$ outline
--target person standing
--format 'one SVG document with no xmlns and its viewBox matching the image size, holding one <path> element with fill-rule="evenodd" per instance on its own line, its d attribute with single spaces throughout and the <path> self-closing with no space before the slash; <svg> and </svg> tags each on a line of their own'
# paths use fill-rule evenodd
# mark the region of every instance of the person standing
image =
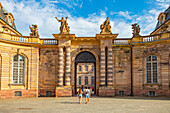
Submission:
<svg viewBox="0 0 170 113">
<path fill-rule="evenodd" d="M 91 97 L 90 91 L 91 90 L 87 87 L 86 86 L 85 95 L 85 103 L 86 105 L 89 101 L 90 95 Z"/>
<path fill-rule="evenodd" d="M 79 104 L 81 104 L 82 98 L 82 89 L 80 88 L 78 92 L 77 97 L 79 97 Z"/>
</svg>

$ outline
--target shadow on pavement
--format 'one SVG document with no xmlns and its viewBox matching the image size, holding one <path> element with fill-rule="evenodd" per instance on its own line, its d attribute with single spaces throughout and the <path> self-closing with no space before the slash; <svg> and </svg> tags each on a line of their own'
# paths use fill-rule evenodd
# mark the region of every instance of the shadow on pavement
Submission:
<svg viewBox="0 0 170 113">
<path fill-rule="evenodd" d="M 65 101 L 67 102 L 55 102 L 55 103 L 68 104 L 79 104 L 79 102 L 71 102 Z"/>
</svg>

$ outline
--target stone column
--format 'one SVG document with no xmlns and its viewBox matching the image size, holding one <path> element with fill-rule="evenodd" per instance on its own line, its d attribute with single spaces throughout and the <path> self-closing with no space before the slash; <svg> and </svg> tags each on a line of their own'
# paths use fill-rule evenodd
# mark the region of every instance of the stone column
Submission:
<svg viewBox="0 0 170 113">
<path fill-rule="evenodd" d="M 113 50 L 111 45 L 110 48 L 108 45 L 108 50 L 107 54 L 108 52 L 107 57 L 108 57 L 107 62 L 107 82 L 108 86 L 114 85 L 113 84 L 113 52 L 112 54 Z"/>
<path fill-rule="evenodd" d="M 59 64 L 58 68 L 59 66 L 58 72 L 59 70 L 58 79 L 58 86 L 63 86 L 63 75 L 64 71 L 64 67 L 63 63 L 64 65 L 63 58 L 63 47 L 59 47 Z"/>
<path fill-rule="evenodd" d="M 66 47 L 66 64 L 65 68 L 66 66 L 65 73 L 66 71 L 65 76 L 65 85 L 68 86 L 70 85 L 70 75 L 71 71 L 70 73 L 71 69 L 71 58 L 70 51 L 70 47 Z"/>
<path fill-rule="evenodd" d="M 105 67 L 105 47 L 100 47 L 101 51 L 101 55 L 100 64 L 100 86 L 105 86 L 105 74 L 106 76 Z"/>
</svg>

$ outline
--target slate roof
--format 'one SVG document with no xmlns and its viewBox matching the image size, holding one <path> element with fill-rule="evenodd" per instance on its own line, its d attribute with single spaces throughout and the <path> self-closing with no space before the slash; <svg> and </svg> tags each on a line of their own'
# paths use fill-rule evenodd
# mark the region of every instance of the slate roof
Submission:
<svg viewBox="0 0 170 113">
<path fill-rule="evenodd" d="M 170 20 L 170 5 L 169 8 L 163 12 L 167 14 L 165 20 L 165 22 L 163 24 L 167 21 Z M 159 21 L 158 21 L 156 26 L 155 29 L 155 30 L 160 27 L 159 25 Z"/>
<path fill-rule="evenodd" d="M 9 13 L 3 8 L 1 8 L 0 11 L 1 16 L 0 17 L 2 19 L 8 24 L 5 20 L 6 20 L 5 13 Z M 14 22 L 13 21 L 13 26 L 10 27 L 13 27 L 16 31 L 16 27 Z"/>
</svg>

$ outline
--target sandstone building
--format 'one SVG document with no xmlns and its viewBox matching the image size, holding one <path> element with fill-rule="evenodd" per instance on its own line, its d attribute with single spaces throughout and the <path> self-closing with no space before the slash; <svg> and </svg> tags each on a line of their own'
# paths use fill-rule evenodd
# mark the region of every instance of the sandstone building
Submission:
<svg viewBox="0 0 170 113">
<path fill-rule="evenodd" d="M 94 76 L 94 93 L 99 96 L 131 95 L 138 96 L 170 96 L 170 7 L 159 15 L 158 22 L 154 31 L 149 36 L 140 36 L 140 27 L 136 24 L 132 24 L 133 33 L 133 37 L 128 39 L 126 38 L 116 38 L 119 34 L 112 34 L 109 18 L 100 26 L 101 30 L 100 34 L 96 34 L 96 37 L 77 37 L 73 34 L 69 34 L 70 28 L 67 22 L 67 17 L 60 20 L 56 18 L 61 24 L 59 34 L 53 34 L 54 39 L 41 39 L 38 34 L 37 25 L 30 26 L 31 31 L 30 36 L 24 36 L 15 28 L 14 17 L 11 13 L 6 12 L 0 3 L 0 98 L 36 97 L 41 96 L 74 96 L 77 92 L 77 82 L 80 75 L 77 68 L 81 64 L 86 65 L 90 64 L 93 68 L 94 73 L 90 76 Z"/>
</svg>

